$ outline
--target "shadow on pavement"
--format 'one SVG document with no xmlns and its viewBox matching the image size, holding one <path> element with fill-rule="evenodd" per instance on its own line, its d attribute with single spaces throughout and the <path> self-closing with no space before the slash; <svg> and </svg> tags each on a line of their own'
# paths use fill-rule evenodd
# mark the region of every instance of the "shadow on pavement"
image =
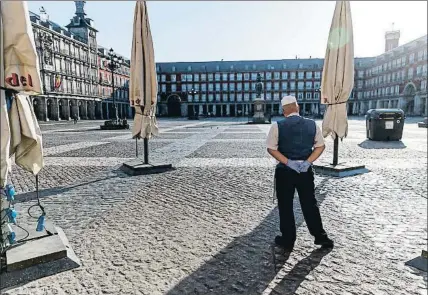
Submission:
<svg viewBox="0 0 428 295">
<path fill-rule="evenodd" d="M 116 174 L 105 177 L 92 180 L 93 181 L 82 182 L 75 185 L 69 185 L 61 187 L 56 187 L 45 189 L 39 190 L 39 197 L 41 198 L 48 197 L 59 194 L 64 193 L 76 188 L 96 183 L 102 181 L 115 178 L 123 178 L 128 176 L 119 171 L 111 171 Z M 14 203 L 22 203 L 38 199 L 35 190 L 33 191 L 19 194 L 15 195 L 15 199 Z"/>
<path fill-rule="evenodd" d="M 360 147 L 366 149 L 403 149 L 407 147 L 402 141 L 376 141 L 368 140 L 368 139 L 357 145 Z"/>
<path fill-rule="evenodd" d="M 306 278 L 307 275 L 318 266 L 323 258 L 334 249 L 320 249 L 316 249 L 312 251 L 310 255 L 305 258 L 297 263 L 280 282 L 275 287 L 272 291 L 272 294 L 279 295 L 293 295 L 297 290 L 301 284 Z"/>
<path fill-rule="evenodd" d="M 275 277 L 276 273 L 276 268 L 280 267 L 285 263 L 288 256 L 283 256 L 282 259 L 275 259 L 271 244 L 278 229 L 278 216 L 277 209 L 273 209 L 269 214 L 254 230 L 246 235 L 238 237 L 227 246 L 221 250 L 208 261 L 198 269 L 181 281 L 168 292 L 167 295 L 213 294 L 222 295 L 244 294 L 248 295 L 253 294 L 261 294 Z M 299 226 L 303 223 L 303 218 L 300 211 L 296 206 L 299 201 L 295 198 L 296 225 Z M 327 179 L 324 179 L 317 187 L 317 199 L 320 204 L 325 199 L 325 194 L 319 194 L 319 190 Z M 316 261 L 317 251 L 307 260 Z M 302 266 L 308 264 L 305 260 L 303 264 L 297 269 L 300 274 Z"/>
</svg>

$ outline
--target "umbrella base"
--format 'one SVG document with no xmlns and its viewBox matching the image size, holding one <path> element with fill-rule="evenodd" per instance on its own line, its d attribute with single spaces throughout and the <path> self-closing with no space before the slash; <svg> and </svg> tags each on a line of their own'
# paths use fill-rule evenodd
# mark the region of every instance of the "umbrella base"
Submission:
<svg viewBox="0 0 428 295">
<path fill-rule="evenodd" d="M 146 164 L 141 160 L 139 158 L 123 163 L 120 169 L 123 171 L 127 174 L 132 176 L 149 174 L 153 174 L 166 172 L 172 170 L 173 170 L 172 164 L 151 164 L 153 163 Z"/>
<path fill-rule="evenodd" d="M 410 266 L 425 272 L 428 272 L 428 256 L 427 252 L 423 250 L 421 256 L 415 258 L 405 263 L 405 265 Z"/>
<path fill-rule="evenodd" d="M 313 165 L 314 171 L 317 173 L 329 176 L 338 177 L 344 177 L 353 176 L 366 173 L 370 171 L 363 165 L 352 165 L 345 163 L 339 163 L 339 164 L 335 166 L 329 163 L 322 163 L 321 161 L 321 163 Z"/>
<path fill-rule="evenodd" d="M 80 267 L 80 261 L 75 254 L 70 245 L 62 229 L 51 224 L 46 223 L 46 227 L 47 231 L 41 232 L 29 231 L 30 235 L 24 240 L 25 242 L 7 250 L 6 253 L 6 267 L 4 271 L 0 272 L 0 290 L 4 291 L 8 289 L 17 287 L 35 280 Z M 31 228 L 36 229 L 36 224 L 22 226 L 27 229 Z M 18 240 L 21 238 L 17 235 Z"/>
<path fill-rule="evenodd" d="M 424 121 L 422 122 L 418 122 L 418 127 L 421 128 L 428 128 L 428 118 L 424 118 Z"/>
</svg>

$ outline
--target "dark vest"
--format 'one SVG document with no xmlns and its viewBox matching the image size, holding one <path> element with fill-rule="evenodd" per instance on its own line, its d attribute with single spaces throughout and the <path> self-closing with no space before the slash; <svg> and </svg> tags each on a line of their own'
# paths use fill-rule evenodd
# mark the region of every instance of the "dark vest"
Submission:
<svg viewBox="0 0 428 295">
<path fill-rule="evenodd" d="M 316 125 L 315 121 L 297 116 L 291 116 L 277 122 L 278 126 L 278 150 L 286 157 L 291 160 L 306 160 L 312 153 L 315 140 L 316 130 Z M 277 166 L 284 166 L 281 163 Z"/>
</svg>

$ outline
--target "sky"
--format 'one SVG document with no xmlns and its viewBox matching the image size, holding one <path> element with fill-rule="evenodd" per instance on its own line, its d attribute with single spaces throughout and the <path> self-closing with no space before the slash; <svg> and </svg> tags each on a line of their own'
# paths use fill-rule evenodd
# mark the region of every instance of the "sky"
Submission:
<svg viewBox="0 0 428 295">
<path fill-rule="evenodd" d="M 165 1 L 148 1 L 148 9 L 154 44 L 156 62 L 169 62 L 272 59 L 305 58 L 324 58 L 327 40 L 335 5 L 335 1 Z M 427 1 L 351 1 L 351 8 L 354 32 L 355 57 L 363 57 L 376 56 L 384 52 L 384 33 L 393 28 L 401 31 L 400 45 L 427 34 Z M 115 51 L 130 58 L 135 1 L 86 1 L 85 9 L 88 17 L 94 20 L 96 28 L 99 32 L 97 38 L 98 44 L 108 48 L 112 47 Z M 49 15 L 50 20 L 64 26 L 69 23 L 75 12 L 75 5 L 73 1 L 27 1 L 30 11 L 37 13 L 42 5 Z"/>
</svg>

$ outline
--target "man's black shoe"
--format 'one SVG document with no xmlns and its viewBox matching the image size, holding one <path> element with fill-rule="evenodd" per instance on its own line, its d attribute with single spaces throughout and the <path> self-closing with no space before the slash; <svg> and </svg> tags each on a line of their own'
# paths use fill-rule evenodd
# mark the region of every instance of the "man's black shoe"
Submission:
<svg viewBox="0 0 428 295">
<path fill-rule="evenodd" d="M 332 248 L 334 247 L 334 243 L 333 240 L 332 240 L 327 237 L 323 237 L 321 238 L 316 238 L 314 243 L 317 245 L 323 246 L 321 247 L 323 248 Z"/>
<path fill-rule="evenodd" d="M 282 236 L 276 236 L 275 239 L 275 244 L 280 247 L 284 249 L 284 250 L 289 252 L 293 251 L 294 245 L 290 245 L 285 242 Z"/>
</svg>

